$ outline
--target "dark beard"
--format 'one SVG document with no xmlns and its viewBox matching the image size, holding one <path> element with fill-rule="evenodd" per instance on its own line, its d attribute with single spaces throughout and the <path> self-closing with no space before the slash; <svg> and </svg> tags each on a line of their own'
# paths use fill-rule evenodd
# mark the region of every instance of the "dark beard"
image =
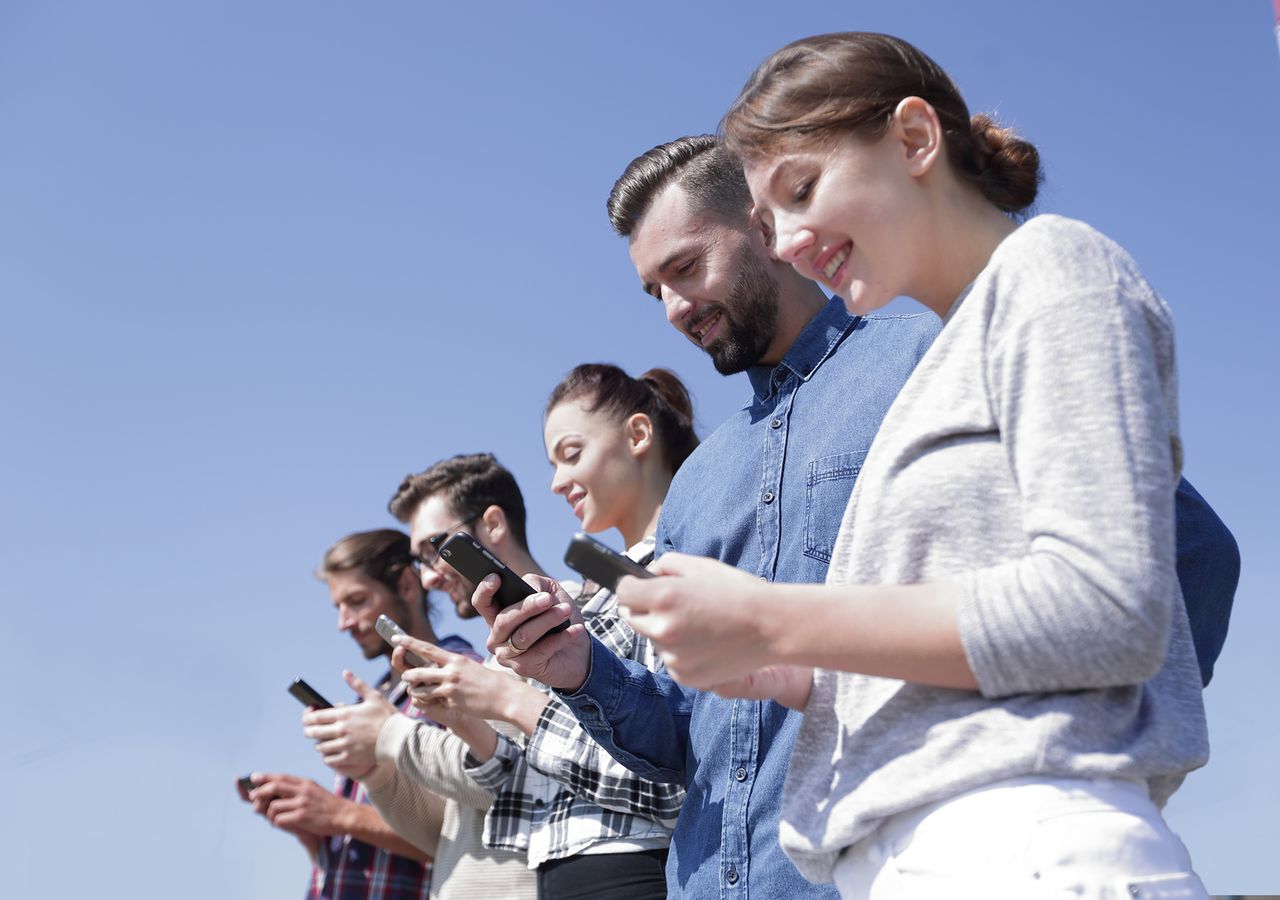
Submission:
<svg viewBox="0 0 1280 900">
<path fill-rule="evenodd" d="M 758 363 L 774 340 L 777 327 L 779 285 L 768 267 L 745 242 L 736 259 L 738 272 L 729 296 L 721 307 L 728 335 L 707 349 L 717 373 L 731 375 L 744 371 Z"/>
</svg>

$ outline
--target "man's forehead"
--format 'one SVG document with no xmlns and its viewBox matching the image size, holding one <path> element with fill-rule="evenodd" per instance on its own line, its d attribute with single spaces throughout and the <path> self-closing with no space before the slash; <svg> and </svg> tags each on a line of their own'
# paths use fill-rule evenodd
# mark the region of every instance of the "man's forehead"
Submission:
<svg viewBox="0 0 1280 900">
<path fill-rule="evenodd" d="M 420 503 L 411 520 L 411 538 L 412 548 L 416 553 L 429 537 L 446 530 L 457 523 L 454 512 L 445 497 L 438 493 L 427 497 Z"/>
<path fill-rule="evenodd" d="M 659 241 L 670 241 L 698 233 L 704 226 L 705 213 L 701 215 L 694 208 L 688 193 L 682 185 L 677 182 L 667 185 L 657 193 L 645 211 L 637 220 L 630 237 L 630 244 L 633 256 Z"/>
<path fill-rule="evenodd" d="M 709 210 L 696 208 L 684 188 L 678 184 L 671 184 L 661 191 L 638 221 L 630 236 L 629 251 L 633 264 L 643 281 L 657 280 L 663 267 L 684 254 L 695 251 L 717 241 L 717 237 L 729 226 Z"/>
<path fill-rule="evenodd" d="M 345 600 L 353 595 L 369 591 L 376 586 L 376 582 L 355 568 L 331 573 L 325 577 L 332 597 L 335 603 Z"/>
</svg>

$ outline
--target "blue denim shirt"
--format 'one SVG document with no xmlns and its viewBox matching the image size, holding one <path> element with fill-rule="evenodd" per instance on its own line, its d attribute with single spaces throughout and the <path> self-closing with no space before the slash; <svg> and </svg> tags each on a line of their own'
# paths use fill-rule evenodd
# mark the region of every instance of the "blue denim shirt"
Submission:
<svg viewBox="0 0 1280 900">
<path fill-rule="evenodd" d="M 669 549 L 718 559 L 773 581 L 823 582 L 843 512 L 862 461 L 888 407 L 941 326 L 934 315 L 851 317 L 837 298 L 808 324 L 779 365 L 750 368 L 753 400 L 710 435 L 680 468 L 665 501 L 658 531 L 658 553 Z M 733 701 L 684 688 L 666 677 L 621 660 L 597 643 L 588 681 L 566 700 L 592 735 L 618 760 L 652 780 L 683 781 L 689 790 L 672 839 L 666 870 L 671 896 L 742 898 L 836 897 L 833 887 L 809 884 L 777 845 L 782 786 L 801 715 L 771 702 Z"/>
<path fill-rule="evenodd" d="M 941 327 L 935 315 L 850 317 L 835 299 L 806 327 L 778 367 L 756 367 L 747 372 L 755 392 L 751 404 L 721 425 L 681 467 L 666 498 L 658 530 L 658 553 L 670 549 L 719 559 L 771 581 L 812 583 L 824 581 L 834 542 L 857 473 L 885 412 Z M 688 793 L 672 838 L 666 873 L 671 895 L 699 898 L 837 897 L 833 886 L 809 884 L 780 850 L 777 833 L 783 783 L 801 716 L 774 703 L 725 699 L 684 688 L 662 673 L 653 673 L 593 642 L 590 676 L 577 693 L 562 695 L 588 731 L 619 761 L 650 780 L 684 782 Z M 1238 551 L 1229 532 L 1195 490 L 1183 480 L 1177 494 L 1179 569 L 1205 681 L 1222 646 L 1239 567 Z"/>
</svg>

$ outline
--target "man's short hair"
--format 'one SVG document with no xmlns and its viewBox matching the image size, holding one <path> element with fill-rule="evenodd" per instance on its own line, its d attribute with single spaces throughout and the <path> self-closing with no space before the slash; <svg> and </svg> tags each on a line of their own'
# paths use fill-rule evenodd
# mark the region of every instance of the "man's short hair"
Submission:
<svg viewBox="0 0 1280 900">
<path fill-rule="evenodd" d="M 713 211 L 731 222 L 746 224 L 749 218 L 752 201 L 740 163 L 713 134 L 682 137 L 653 148 L 632 161 L 611 189 L 607 205 L 611 226 L 620 236 L 629 237 L 640 219 L 650 207 L 655 197 L 670 184 L 677 183 L 686 191 L 697 211 Z"/>
<path fill-rule="evenodd" d="M 388 509 L 397 520 L 408 524 L 425 499 L 442 494 L 456 515 L 462 520 L 478 517 L 492 504 L 503 510 L 514 538 L 527 552 L 526 511 L 522 494 L 513 475 L 488 452 L 455 456 L 438 462 L 422 472 L 406 476 L 388 504 Z"/>
<path fill-rule="evenodd" d="M 400 576 L 412 563 L 409 535 L 395 529 L 379 529 L 370 531 L 352 533 L 340 539 L 329 547 L 315 573 L 316 578 L 323 581 L 333 574 L 350 571 L 357 571 L 361 574 L 388 587 L 394 591 L 398 589 Z"/>
</svg>

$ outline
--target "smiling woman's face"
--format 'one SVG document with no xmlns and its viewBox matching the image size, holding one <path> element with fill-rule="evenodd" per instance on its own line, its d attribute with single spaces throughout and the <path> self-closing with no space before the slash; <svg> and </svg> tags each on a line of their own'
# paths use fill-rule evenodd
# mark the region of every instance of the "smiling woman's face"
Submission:
<svg viewBox="0 0 1280 900">
<path fill-rule="evenodd" d="M 916 218 L 925 199 L 922 185 L 906 165 L 908 149 L 891 128 L 882 138 L 868 141 L 853 137 L 840 138 L 831 147 L 790 150 L 750 162 L 744 169 L 759 217 L 772 234 L 775 253 L 805 277 L 818 282 L 842 298 L 850 312 L 862 315 L 884 306 L 899 295 L 908 295 L 923 263 Z"/>
<path fill-rule="evenodd" d="M 548 457 L 554 469 L 551 490 L 567 500 L 586 532 L 597 533 L 619 525 L 636 501 L 641 485 L 640 463 L 636 456 L 625 424 L 604 413 L 587 411 L 581 398 L 558 403 L 547 415 L 544 430 L 544 439 Z"/>
</svg>

